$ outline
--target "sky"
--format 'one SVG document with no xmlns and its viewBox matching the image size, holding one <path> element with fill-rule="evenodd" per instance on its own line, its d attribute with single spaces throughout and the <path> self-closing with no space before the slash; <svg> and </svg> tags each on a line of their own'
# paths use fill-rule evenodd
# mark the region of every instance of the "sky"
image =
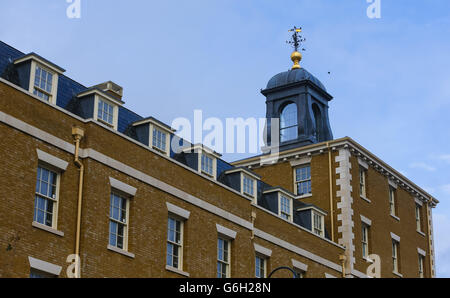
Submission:
<svg viewBox="0 0 450 298">
<path fill-rule="evenodd" d="M 202 110 L 203 117 L 232 118 L 265 117 L 265 98 L 260 92 L 272 76 L 291 67 L 290 55 L 292 50 L 285 42 L 290 36 L 287 29 L 301 25 L 306 42 L 301 65 L 319 79 L 334 98 L 329 109 L 330 122 L 335 138 L 349 136 L 441 201 L 433 213 L 437 270 L 437 277 L 450 277 L 450 171 L 450 132 L 448 128 L 450 109 L 450 2 L 446 0 L 415 1 L 409 0 L 381 0 L 381 18 L 369 18 L 366 12 L 369 5 L 366 0 L 245 0 L 142 1 L 80 0 L 80 18 L 67 18 L 67 0 L 1 0 L 0 23 L 0 39 L 24 52 L 35 52 L 67 70 L 64 74 L 88 87 L 110 80 L 124 87 L 125 106 L 143 116 L 153 116 L 169 124 L 177 117 L 193 118 L 194 110 Z M 249 155 L 224 154 L 224 160 L 233 161 Z"/>
</svg>

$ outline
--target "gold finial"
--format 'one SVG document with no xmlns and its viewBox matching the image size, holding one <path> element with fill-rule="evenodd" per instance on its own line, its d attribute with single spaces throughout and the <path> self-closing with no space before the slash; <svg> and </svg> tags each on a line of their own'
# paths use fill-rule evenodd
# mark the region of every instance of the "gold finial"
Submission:
<svg viewBox="0 0 450 298">
<path fill-rule="evenodd" d="M 289 30 L 289 32 L 294 32 L 292 36 L 292 40 L 291 41 L 287 41 L 287 43 L 292 45 L 294 47 L 295 51 L 291 54 L 291 59 L 294 63 L 292 69 L 300 69 L 301 67 L 299 63 L 302 59 L 302 54 L 298 51 L 299 47 L 302 42 L 307 41 L 303 37 L 298 34 L 302 32 L 302 28 L 298 28 L 294 26 L 294 28 Z"/>
<path fill-rule="evenodd" d="M 300 69 L 301 67 L 299 63 L 301 61 L 302 57 L 301 53 L 297 51 L 294 51 L 291 56 L 291 60 L 295 63 L 294 64 L 292 68 L 293 69 Z"/>
</svg>

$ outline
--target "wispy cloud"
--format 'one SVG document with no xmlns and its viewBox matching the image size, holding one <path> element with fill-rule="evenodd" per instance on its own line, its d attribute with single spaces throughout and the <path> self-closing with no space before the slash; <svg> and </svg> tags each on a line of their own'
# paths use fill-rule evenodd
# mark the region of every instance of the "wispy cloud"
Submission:
<svg viewBox="0 0 450 298">
<path fill-rule="evenodd" d="M 444 154 L 446 155 L 442 155 L 438 156 L 438 159 L 442 161 L 446 162 L 450 164 L 450 154 Z"/>
<path fill-rule="evenodd" d="M 436 168 L 423 162 L 414 162 L 409 165 L 410 168 L 421 169 L 425 170 L 426 171 L 432 172 L 436 170 Z"/>
</svg>

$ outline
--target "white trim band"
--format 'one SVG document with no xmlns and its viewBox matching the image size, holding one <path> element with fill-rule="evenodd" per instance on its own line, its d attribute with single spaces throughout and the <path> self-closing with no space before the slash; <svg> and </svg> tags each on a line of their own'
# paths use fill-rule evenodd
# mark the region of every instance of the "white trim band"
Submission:
<svg viewBox="0 0 450 298">
<path fill-rule="evenodd" d="M 44 272 L 57 276 L 59 276 L 61 272 L 62 268 L 63 267 L 54 264 L 37 259 L 34 258 L 30 256 L 28 258 L 30 265 L 31 268 Z"/>
<path fill-rule="evenodd" d="M 67 168 L 69 163 L 61 159 L 47 153 L 38 149 L 36 149 L 39 161 L 43 162 L 57 168 L 58 169 L 62 171 L 66 171 Z"/>
<path fill-rule="evenodd" d="M 136 188 L 129 185 L 113 178 L 109 176 L 111 187 L 133 197 L 134 197 L 137 191 L 137 189 Z"/>
<path fill-rule="evenodd" d="M 227 228 L 218 224 L 216 224 L 217 232 L 222 235 L 230 239 L 234 239 L 233 240 L 236 238 L 237 232 Z"/>
<path fill-rule="evenodd" d="M 174 205 L 168 202 L 166 202 L 166 205 L 169 212 L 175 215 L 179 216 L 184 219 L 188 220 L 190 216 L 190 212 L 184 209 Z"/>
</svg>

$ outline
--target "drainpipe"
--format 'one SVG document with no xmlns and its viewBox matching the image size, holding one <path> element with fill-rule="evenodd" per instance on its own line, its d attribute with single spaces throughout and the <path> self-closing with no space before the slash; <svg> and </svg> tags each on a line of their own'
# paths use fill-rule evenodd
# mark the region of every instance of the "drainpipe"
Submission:
<svg viewBox="0 0 450 298">
<path fill-rule="evenodd" d="M 347 259 L 345 255 L 340 255 L 339 258 L 340 262 L 341 260 L 342 272 L 342 278 L 346 278 L 346 272 L 345 267 L 346 259 Z"/>
<path fill-rule="evenodd" d="M 72 127 L 72 135 L 74 139 L 75 145 L 74 162 L 79 169 L 80 169 L 79 178 L 78 200 L 77 213 L 76 239 L 75 246 L 76 265 L 75 268 L 75 277 L 80 279 L 81 275 L 80 264 L 76 264 L 79 262 L 80 240 L 81 220 L 82 200 L 82 196 L 84 176 L 84 167 L 83 163 L 79 160 L 79 152 L 80 142 L 84 135 L 84 130 L 78 127 Z"/>
<path fill-rule="evenodd" d="M 329 183 L 330 199 L 329 197 L 330 205 L 330 210 L 331 230 L 331 239 L 333 242 L 335 241 L 334 236 L 334 213 L 333 194 L 333 190 L 332 171 L 332 154 L 331 149 L 329 145 L 329 141 L 325 144 L 327 145 L 328 153 L 329 176 Z"/>
</svg>

